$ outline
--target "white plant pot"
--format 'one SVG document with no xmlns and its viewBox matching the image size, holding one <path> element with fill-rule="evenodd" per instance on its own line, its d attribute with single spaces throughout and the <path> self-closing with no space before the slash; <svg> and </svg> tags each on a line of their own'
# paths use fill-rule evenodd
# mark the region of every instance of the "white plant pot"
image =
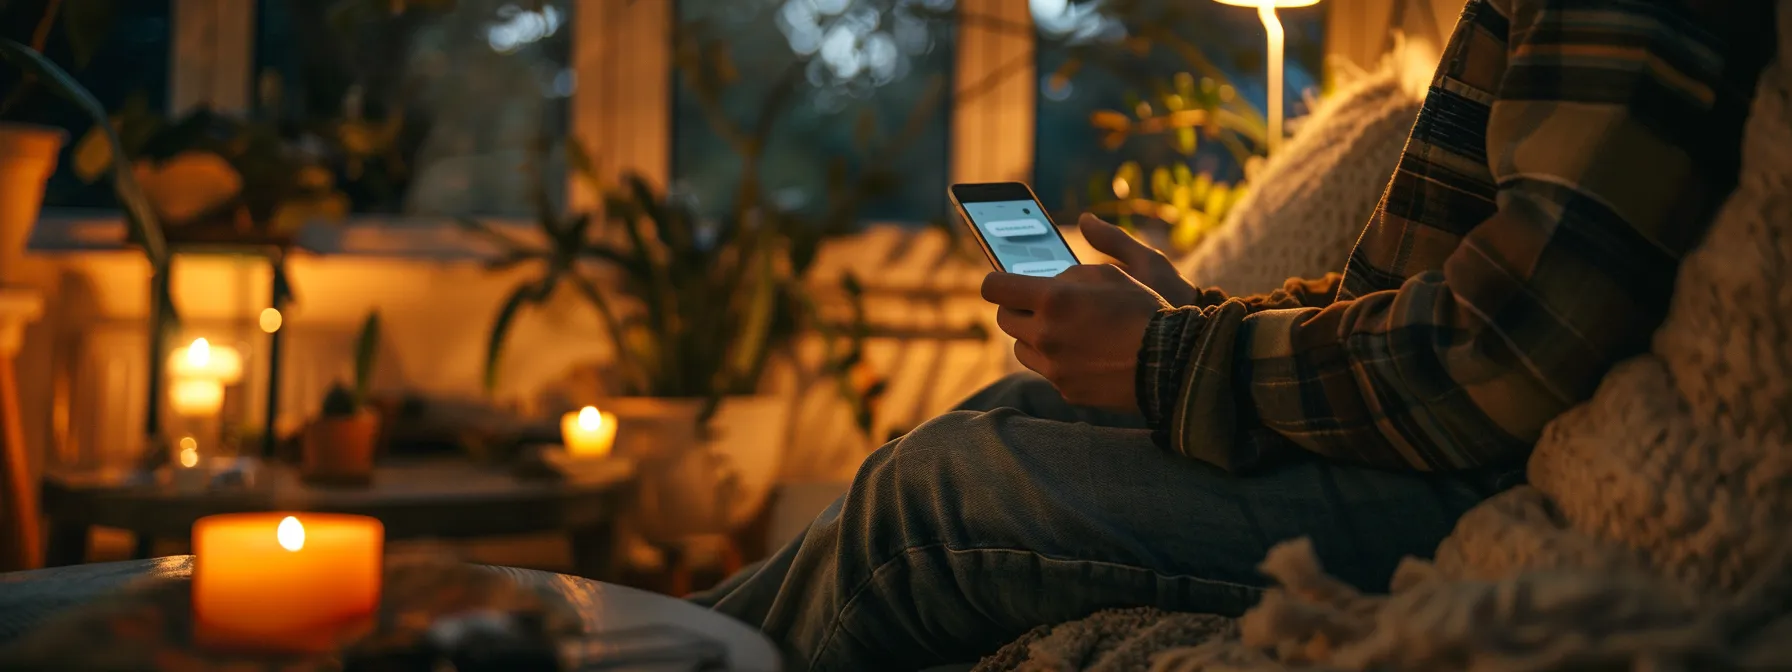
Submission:
<svg viewBox="0 0 1792 672">
<path fill-rule="evenodd" d="M 636 521 L 640 533 L 651 541 L 664 542 L 694 535 L 727 533 L 749 521 L 762 506 L 776 478 L 789 409 L 784 398 L 770 396 L 746 396 L 725 398 L 711 422 L 711 435 L 707 440 L 699 434 L 697 422 L 702 400 L 655 398 L 617 398 L 604 402 L 603 409 L 615 414 L 618 421 L 617 452 L 637 460 L 639 473 Z"/>
<path fill-rule="evenodd" d="M 38 220 L 47 182 L 54 171 L 65 136 L 60 129 L 13 123 L 0 123 L 0 284 L 16 283 L 22 279 L 20 266 L 30 234 Z"/>
</svg>

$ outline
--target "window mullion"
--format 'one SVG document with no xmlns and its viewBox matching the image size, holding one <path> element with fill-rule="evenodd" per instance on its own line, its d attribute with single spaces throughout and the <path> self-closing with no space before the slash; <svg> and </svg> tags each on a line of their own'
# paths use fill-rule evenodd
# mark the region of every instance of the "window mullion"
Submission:
<svg viewBox="0 0 1792 672">
<path fill-rule="evenodd" d="M 1036 36 L 1028 3 L 1011 0 L 960 0 L 955 97 L 952 125 L 951 177 L 953 182 L 1026 181 L 1032 176 L 1037 68 L 1034 55 Z"/>
<path fill-rule="evenodd" d="M 254 2 L 247 0 L 172 0 L 173 22 L 168 104 L 170 114 L 179 115 L 199 105 L 209 105 L 216 110 L 226 112 L 243 112 L 248 110 L 251 99 L 251 70 L 254 59 Z"/>
<path fill-rule="evenodd" d="M 669 183 L 671 136 L 671 40 L 674 0 L 635 0 L 631 2 L 580 2 L 574 12 L 573 63 L 577 86 L 571 96 L 571 134 L 583 143 L 598 165 L 598 173 L 605 184 L 611 184 L 625 172 L 639 173 L 652 185 L 663 186 Z M 585 209 L 594 205 L 597 196 L 577 174 L 569 174 L 568 192 L 572 208 Z"/>
</svg>

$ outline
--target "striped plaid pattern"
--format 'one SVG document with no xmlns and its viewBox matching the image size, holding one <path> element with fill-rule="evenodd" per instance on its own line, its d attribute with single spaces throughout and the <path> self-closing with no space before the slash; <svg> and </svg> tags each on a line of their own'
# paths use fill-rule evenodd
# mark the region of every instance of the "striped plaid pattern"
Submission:
<svg viewBox="0 0 1792 672">
<path fill-rule="evenodd" d="M 1386 468 L 1442 471 L 1514 464 L 1526 455 L 1546 422 L 1589 395 L 1611 365 L 1645 350 L 1668 305 L 1680 257 L 1696 242 L 1736 178 L 1741 128 L 1757 75 L 1773 47 L 1771 2 L 1731 0 L 1722 15 L 1697 3 L 1666 0 L 1471 0 L 1465 8 L 1391 182 L 1340 276 L 1294 282 L 1270 296 L 1239 300 L 1208 289 L 1199 302 L 1155 317 L 1141 353 L 1139 397 L 1162 442 L 1186 454 L 1231 469 L 1249 469 L 1303 451 L 1342 461 Z"/>
</svg>

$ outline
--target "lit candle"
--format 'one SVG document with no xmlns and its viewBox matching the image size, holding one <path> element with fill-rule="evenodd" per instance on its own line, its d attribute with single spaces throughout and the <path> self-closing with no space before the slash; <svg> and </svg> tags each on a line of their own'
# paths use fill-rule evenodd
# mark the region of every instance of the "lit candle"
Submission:
<svg viewBox="0 0 1792 672">
<path fill-rule="evenodd" d="M 203 338 L 197 338 L 189 346 L 176 350 L 170 355 L 168 365 L 172 377 L 179 380 L 211 380 L 224 384 L 237 383 L 241 378 L 243 369 L 240 354 L 232 347 L 212 344 Z"/>
<path fill-rule="evenodd" d="M 192 493 L 202 491 L 209 485 L 210 477 L 209 469 L 201 466 L 197 440 L 189 435 L 180 439 L 176 463 L 171 466 L 171 481 L 175 488 L 182 493 Z"/>
<path fill-rule="evenodd" d="M 580 458 L 601 458 L 610 454 L 615 438 L 617 425 L 614 414 L 601 412 L 593 406 L 587 406 L 578 411 L 565 414 L 562 419 L 563 442 L 570 456 Z"/>
<path fill-rule="evenodd" d="M 169 402 L 173 411 L 180 416 L 194 418 L 206 418 L 216 416 L 222 409 L 224 397 L 223 384 L 216 380 L 206 379 L 175 379 L 170 390 Z"/>
<path fill-rule="evenodd" d="M 375 518 L 333 514 L 244 513 L 209 516 L 196 521 L 191 535 L 195 558 L 192 574 L 192 595 L 197 637 L 207 646 L 270 651 L 320 652 L 333 650 L 346 638 L 370 623 L 379 602 L 383 547 L 383 526 Z"/>
</svg>

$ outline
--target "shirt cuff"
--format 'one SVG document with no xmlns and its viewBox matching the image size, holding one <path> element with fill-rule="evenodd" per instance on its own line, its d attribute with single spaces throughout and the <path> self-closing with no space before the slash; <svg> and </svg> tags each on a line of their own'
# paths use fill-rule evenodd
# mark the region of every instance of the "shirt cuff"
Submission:
<svg viewBox="0 0 1792 672">
<path fill-rule="evenodd" d="M 1207 319 L 1200 306 L 1161 309 L 1153 317 L 1147 328 L 1140 350 L 1135 382 L 1135 390 L 1141 412 L 1152 431 L 1153 440 L 1163 447 L 1173 449 L 1171 429 L 1177 403 L 1200 332 Z"/>
</svg>

